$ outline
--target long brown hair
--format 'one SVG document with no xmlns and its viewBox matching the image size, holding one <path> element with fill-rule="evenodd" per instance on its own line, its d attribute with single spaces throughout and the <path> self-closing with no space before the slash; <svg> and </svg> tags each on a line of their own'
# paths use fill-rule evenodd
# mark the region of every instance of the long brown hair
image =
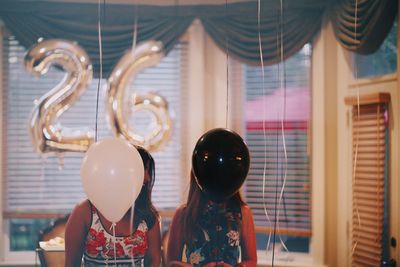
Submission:
<svg viewBox="0 0 400 267">
<path fill-rule="evenodd" d="M 149 229 L 152 228 L 156 221 L 159 216 L 158 212 L 154 206 L 151 199 L 152 189 L 154 184 L 155 178 L 155 163 L 153 158 L 148 151 L 141 147 L 136 147 L 143 161 L 145 172 L 148 172 L 150 180 L 144 183 L 138 196 L 135 202 L 135 211 L 134 218 L 135 216 L 134 223 L 135 227 L 137 227 L 143 219 L 145 221 Z"/>
<path fill-rule="evenodd" d="M 210 200 L 206 194 L 202 192 L 196 181 L 195 176 L 192 169 L 190 176 L 190 186 L 186 206 L 183 211 L 183 226 L 184 240 L 186 245 L 190 247 L 192 246 L 195 238 L 195 233 L 199 226 L 198 221 L 208 201 Z M 239 191 L 225 201 L 229 207 L 240 205 L 241 208 L 245 203 L 242 198 Z M 238 222 L 239 230 L 242 222 Z"/>
</svg>

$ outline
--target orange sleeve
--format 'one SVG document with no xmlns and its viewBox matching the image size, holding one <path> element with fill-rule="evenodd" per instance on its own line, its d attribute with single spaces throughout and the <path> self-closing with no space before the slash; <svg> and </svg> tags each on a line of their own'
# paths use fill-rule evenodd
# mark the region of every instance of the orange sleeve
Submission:
<svg viewBox="0 0 400 267">
<path fill-rule="evenodd" d="M 254 224 L 252 213 L 250 207 L 245 204 L 242 208 L 242 226 L 241 241 L 242 259 L 241 266 L 252 267 L 257 265 L 257 255 L 256 240 Z"/>
</svg>

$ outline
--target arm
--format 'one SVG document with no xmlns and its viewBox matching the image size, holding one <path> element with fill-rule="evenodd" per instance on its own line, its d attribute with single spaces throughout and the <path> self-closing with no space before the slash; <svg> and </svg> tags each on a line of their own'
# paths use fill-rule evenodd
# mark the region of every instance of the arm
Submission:
<svg viewBox="0 0 400 267">
<path fill-rule="evenodd" d="M 154 267 L 159 267 L 161 262 L 161 244 L 160 227 L 160 223 L 158 217 L 153 226 L 148 232 L 148 250 L 146 254 L 145 261 L 145 266 Z"/>
<path fill-rule="evenodd" d="M 169 236 L 168 244 L 167 259 L 167 266 L 192 266 L 192 265 L 182 262 L 182 253 L 184 244 L 182 228 L 183 228 L 183 211 L 184 207 L 180 207 L 175 213 L 169 231 L 170 231 Z"/>
<path fill-rule="evenodd" d="M 65 267 L 80 267 L 81 265 L 85 242 L 86 237 L 90 221 L 91 215 L 90 205 L 87 199 L 81 203 L 76 206 L 72 212 L 68 220 L 65 231 Z"/>
<path fill-rule="evenodd" d="M 247 205 L 243 205 L 241 209 L 242 209 L 242 232 L 241 237 L 242 237 L 241 241 L 242 251 L 242 261 L 239 265 L 248 267 L 252 267 L 257 265 L 257 256 L 256 239 L 255 232 L 254 223 L 251 210 Z"/>
</svg>

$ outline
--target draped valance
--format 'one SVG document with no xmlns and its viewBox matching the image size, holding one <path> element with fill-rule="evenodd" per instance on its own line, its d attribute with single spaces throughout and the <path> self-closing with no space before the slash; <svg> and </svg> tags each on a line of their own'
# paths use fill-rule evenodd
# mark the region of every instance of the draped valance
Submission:
<svg viewBox="0 0 400 267">
<path fill-rule="evenodd" d="M 378 49 L 390 30 L 397 13 L 398 5 L 398 1 L 394 0 L 340 0 L 333 8 L 331 16 L 336 36 L 339 42 L 348 50 L 362 54 L 369 54 L 374 52 Z"/>
<path fill-rule="evenodd" d="M 189 5 L 161 6 L 114 4 L 108 3 L 101 8 L 105 12 L 101 14 L 103 54 L 103 68 L 106 76 L 125 51 L 132 46 L 134 23 L 137 19 L 137 42 L 153 39 L 162 41 L 167 52 L 173 47 L 195 18 L 200 19 L 206 31 L 219 47 L 241 61 L 252 64 L 260 64 L 259 43 L 259 31 L 261 39 L 264 64 L 273 64 L 280 61 L 281 31 L 283 43 L 283 59 L 288 58 L 299 50 L 307 43 L 312 41 L 321 28 L 325 15 L 332 19 L 337 38 L 346 48 L 359 53 L 370 53 L 376 50 L 384 39 L 392 24 L 397 12 L 397 0 L 338 0 L 334 1 L 306 0 L 284 0 L 283 13 L 281 13 L 280 0 L 262 0 L 261 5 L 261 22 L 257 20 L 258 1 L 228 3 L 220 5 Z M 93 63 L 96 74 L 99 68 L 98 33 L 98 5 L 93 3 L 17 0 L 1 0 L 0 17 L 22 45 L 29 47 L 37 42 L 37 38 L 60 38 L 77 41 L 88 53 Z M 358 28 L 357 32 L 354 36 L 354 24 Z"/>
</svg>

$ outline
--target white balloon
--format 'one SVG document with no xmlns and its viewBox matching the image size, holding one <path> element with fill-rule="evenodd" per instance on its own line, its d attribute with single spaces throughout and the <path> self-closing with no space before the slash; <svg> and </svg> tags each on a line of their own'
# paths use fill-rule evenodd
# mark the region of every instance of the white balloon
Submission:
<svg viewBox="0 0 400 267">
<path fill-rule="evenodd" d="M 84 190 L 88 198 L 107 220 L 115 223 L 121 220 L 124 215 L 134 203 L 141 190 L 144 177 L 144 167 L 143 162 L 139 153 L 133 146 L 123 139 L 115 138 L 109 138 L 98 142 L 90 146 L 83 160 L 81 168 L 81 179 Z"/>
</svg>

